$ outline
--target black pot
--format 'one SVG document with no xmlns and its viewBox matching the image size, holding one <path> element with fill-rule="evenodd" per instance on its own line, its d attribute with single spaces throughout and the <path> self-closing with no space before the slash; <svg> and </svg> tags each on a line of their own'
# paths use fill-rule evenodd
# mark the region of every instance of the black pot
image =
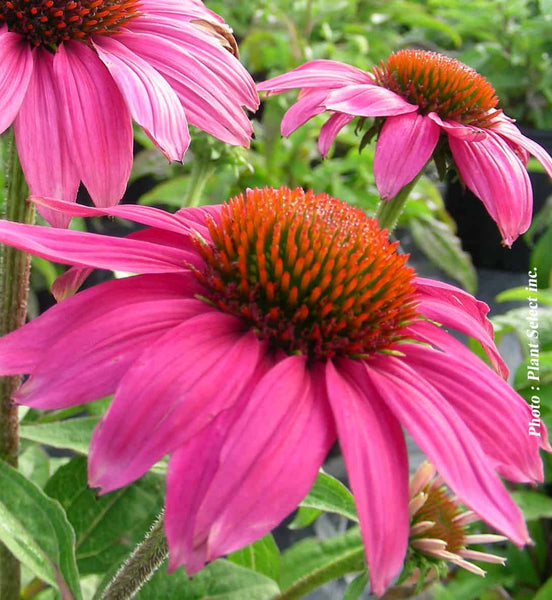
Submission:
<svg viewBox="0 0 552 600">
<path fill-rule="evenodd" d="M 465 251 L 469 252 L 476 267 L 517 272 L 525 272 L 529 267 L 530 254 L 531 250 L 521 236 L 509 249 L 502 246 L 500 233 L 495 223 L 488 214 L 482 202 L 470 191 L 462 187 L 458 181 L 451 179 L 447 184 L 445 192 L 445 206 L 457 224 L 459 236 Z M 529 176 L 532 184 L 534 200 L 533 207 L 533 217 L 544 205 L 547 197 L 552 195 L 552 183 L 545 173 L 530 172 Z M 552 155 L 552 130 L 534 130 L 521 127 L 523 134 L 537 142 Z"/>
</svg>

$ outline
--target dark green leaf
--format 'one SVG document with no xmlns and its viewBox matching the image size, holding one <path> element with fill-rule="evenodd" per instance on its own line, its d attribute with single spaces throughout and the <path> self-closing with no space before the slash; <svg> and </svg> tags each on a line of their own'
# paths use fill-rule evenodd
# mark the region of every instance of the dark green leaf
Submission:
<svg viewBox="0 0 552 600">
<path fill-rule="evenodd" d="M 59 503 L 52 499 L 15 469 L 0 461 L 0 539 L 20 561 L 38 577 L 53 586 L 59 587 L 65 600 L 72 598 L 80 600 L 81 596 L 74 550 L 75 536 L 72 527 Z"/>
<path fill-rule="evenodd" d="M 87 486 L 86 459 L 82 457 L 75 457 L 55 473 L 46 486 L 46 492 L 52 497 L 57 499 L 65 509 L 69 520 L 73 525 L 76 536 L 76 558 L 82 574 L 103 573 L 113 564 L 128 554 L 130 549 L 140 541 L 161 510 L 163 503 L 163 478 L 157 475 L 147 474 L 131 485 L 99 497 Z"/>
<path fill-rule="evenodd" d="M 552 578 L 551 576 L 538 591 L 536 595 L 534 596 L 533 600 L 550 600 L 552 597 Z"/>
<path fill-rule="evenodd" d="M 276 581 L 280 578 L 280 553 L 271 533 L 267 535 L 246 547 L 228 556 L 228 560 L 238 565 L 267 576 Z"/>
<path fill-rule="evenodd" d="M 274 598 L 280 591 L 275 581 L 259 573 L 249 570 L 225 560 L 218 560 L 210 564 L 191 579 L 186 576 L 184 569 L 180 569 L 170 575 L 166 575 L 166 564 L 162 565 L 152 578 L 140 591 L 136 597 L 137 600 L 268 600 Z"/>
</svg>

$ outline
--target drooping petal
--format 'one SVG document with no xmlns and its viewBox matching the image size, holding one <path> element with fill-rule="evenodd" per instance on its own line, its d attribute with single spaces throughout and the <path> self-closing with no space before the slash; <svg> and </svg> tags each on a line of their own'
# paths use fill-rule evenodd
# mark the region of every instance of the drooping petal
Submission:
<svg viewBox="0 0 552 600">
<path fill-rule="evenodd" d="M 181 161 L 190 143 L 187 123 L 184 110 L 177 95 L 164 78 L 143 59 L 130 51 L 113 37 L 97 36 L 93 45 L 100 58 L 109 71 L 124 98 L 133 119 L 141 126 L 169 160 Z"/>
<path fill-rule="evenodd" d="M 449 134 L 462 140 L 471 142 L 484 140 L 487 135 L 483 129 L 474 126 L 462 124 L 462 123 L 448 119 L 441 119 L 435 112 L 431 112 L 426 115 Z"/>
<path fill-rule="evenodd" d="M 342 128 L 343 128 L 354 118 L 350 115 L 339 113 L 335 113 L 327 120 L 321 128 L 318 141 L 318 147 L 320 154 L 324 157 L 326 157 L 333 142 Z"/>
<path fill-rule="evenodd" d="M 455 410 L 478 440 L 486 455 L 496 462 L 499 473 L 511 480 L 521 482 L 534 482 L 543 480 L 542 463 L 538 454 L 539 444 L 537 437 L 528 435 L 528 429 L 532 418 L 529 406 L 506 382 L 497 376 L 473 354 L 469 360 L 467 356 L 457 357 L 421 346 L 409 348 L 406 360 L 413 369 L 423 377 L 453 405 Z"/>
<path fill-rule="evenodd" d="M 440 133 L 439 127 L 430 119 L 425 116 L 411 112 L 386 119 L 378 138 L 374 160 L 374 175 L 379 193 L 383 200 L 388 200 L 394 197 L 404 186 L 412 181 L 420 172 L 430 158 L 437 144 Z"/>
<path fill-rule="evenodd" d="M 489 306 L 461 289 L 446 283 L 425 278 L 417 277 L 415 283 L 420 301 L 417 310 L 425 317 L 435 321 L 447 327 L 451 327 L 479 341 L 484 349 L 497 373 L 506 379 L 509 371 L 494 342 L 494 333 L 492 325 L 487 317 Z"/>
<path fill-rule="evenodd" d="M 402 115 L 418 111 L 418 107 L 409 103 L 401 97 L 393 92 L 370 82 L 369 84 L 350 85 L 330 92 L 325 103 L 327 109 L 345 113 L 356 116 L 373 117 Z"/>
<path fill-rule="evenodd" d="M 111 406 L 96 430 L 92 439 L 89 466 L 89 482 L 107 492 L 127 484 L 143 474 L 152 464 L 184 443 L 212 421 L 219 412 L 233 406 L 259 361 L 260 343 L 252 332 L 245 332 L 242 321 L 224 313 L 207 311 L 203 314 L 188 320 L 159 339 L 142 353 L 130 368 L 119 385 Z"/>
<path fill-rule="evenodd" d="M 360 520 L 370 576 L 371 591 L 377 595 L 381 595 L 401 570 L 407 549 L 409 525 L 408 502 L 408 460 L 404 437 L 399 423 L 382 400 L 378 391 L 371 383 L 361 366 L 348 359 L 327 362 L 326 373 L 328 394 L 337 426 L 339 439 Z"/>
<path fill-rule="evenodd" d="M 4 132 L 13 122 L 20 108 L 27 91 L 33 70 L 33 54 L 29 46 L 20 35 L 8 31 L 4 26 L 0 31 L 0 134 Z"/>
<path fill-rule="evenodd" d="M 481 199 L 490 215 L 497 224 L 506 245 L 510 246 L 520 234 L 526 232 L 531 222 L 533 197 L 531 186 L 525 166 L 513 150 L 499 135 L 488 129 L 486 139 L 475 142 L 465 141 L 448 134 L 448 140 L 458 172 L 469 189 Z"/>
<path fill-rule="evenodd" d="M 207 309 L 205 304 L 194 299 L 175 299 L 163 300 L 155 299 L 105 311 L 95 319 L 87 319 L 64 336 L 60 336 L 41 358 L 31 375 L 13 397 L 17 402 L 40 409 L 52 409 L 72 406 L 102 398 L 114 392 L 122 377 L 142 352 L 164 334 L 176 328 L 183 322 Z"/>
<path fill-rule="evenodd" d="M 325 395 L 316 393 L 320 382 L 314 381 L 304 356 L 294 356 L 286 358 L 273 367 L 258 383 L 247 398 L 234 408 L 220 432 L 216 464 L 211 464 L 212 474 L 195 511 L 190 509 L 187 520 L 182 518 L 181 507 L 189 495 L 189 490 L 196 490 L 196 481 L 205 477 L 205 469 L 192 451 L 214 435 L 210 425 L 199 436 L 201 444 L 193 439 L 190 448 L 183 447 L 171 461 L 172 476 L 168 482 L 166 526 L 169 541 L 171 570 L 185 561 L 187 571 L 191 574 L 200 569 L 204 562 L 237 549 L 265 535 L 294 509 L 310 488 L 335 436 L 334 424 Z"/>
<path fill-rule="evenodd" d="M 537 159 L 544 168 L 549 176 L 552 178 L 552 158 L 544 148 L 529 138 L 523 135 L 519 129 L 507 118 L 501 118 L 493 125 L 492 130 L 496 132 L 505 139 L 518 145 Z"/>
<path fill-rule="evenodd" d="M 478 441 L 447 399 L 405 362 L 396 357 L 376 357 L 366 365 L 367 373 L 382 398 L 436 468 L 443 479 L 463 503 L 493 527 L 521 546 L 528 542 L 529 538 L 522 514 L 510 497 L 494 470 L 494 462 L 487 458 Z"/>
<path fill-rule="evenodd" d="M 163 246 L 143 241 L 69 230 L 55 230 L 45 227 L 20 224 L 0 219 L 0 242 L 7 244 L 30 253 L 59 263 L 136 273 L 165 273 L 183 271 L 190 254 L 188 250 L 179 248 Z"/>
<path fill-rule="evenodd" d="M 320 114 L 326 110 L 323 105 L 323 101 L 327 94 L 326 90 L 313 89 L 301 94 L 297 102 L 292 105 L 286 112 L 283 117 L 281 123 L 281 135 L 288 136 L 294 131 L 314 116 Z"/>
<path fill-rule="evenodd" d="M 63 198 L 70 202 L 75 201 L 80 179 L 74 165 L 67 143 L 67 135 L 60 117 L 60 98 L 53 69 L 53 56 L 46 50 L 39 48 L 34 51 L 35 65 L 25 98 L 14 124 L 15 136 L 20 161 L 31 194 L 46 195 L 58 198 Z M 63 228 L 68 226 L 71 217 L 45 208 L 39 208 L 39 212 L 54 226 Z"/>
<path fill-rule="evenodd" d="M 158 301 L 191 297 L 187 292 L 191 278 L 190 274 L 163 274 L 159 275 L 140 275 L 119 280 L 113 280 L 94 286 L 63 302 L 54 306 L 16 331 L 0 338 L 0 374 L 30 374 L 37 366 L 39 362 L 60 337 L 66 336 L 78 326 L 100 317 L 107 311 L 125 307 L 131 309 L 134 303 L 139 302 Z"/>
<path fill-rule="evenodd" d="M 337 61 L 320 59 L 308 62 L 294 69 L 288 73 L 267 80 L 257 85 L 258 91 L 266 91 L 273 94 L 297 88 L 325 88 L 332 89 L 353 84 L 373 83 L 373 78 L 370 74 L 355 67 Z"/>
<path fill-rule="evenodd" d="M 111 206 L 118 203 L 125 191 L 132 164 L 133 135 L 130 115 L 123 98 L 108 70 L 91 48 L 80 42 L 70 41 L 61 44 L 54 58 L 54 70 L 62 98 L 61 114 L 69 145 L 79 175 L 95 204 L 99 206 Z M 53 194 L 36 194 L 49 196 Z"/>
</svg>

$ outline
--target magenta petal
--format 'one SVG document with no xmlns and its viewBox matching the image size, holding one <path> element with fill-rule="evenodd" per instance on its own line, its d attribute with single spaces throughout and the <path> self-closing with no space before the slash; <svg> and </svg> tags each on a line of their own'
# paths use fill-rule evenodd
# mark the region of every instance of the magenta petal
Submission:
<svg viewBox="0 0 552 600">
<path fill-rule="evenodd" d="M 494 341 L 494 333 L 492 325 L 486 316 L 489 311 L 488 305 L 455 286 L 434 280 L 417 277 L 415 283 L 420 300 L 418 310 L 423 316 L 447 327 L 451 327 L 479 341 L 484 349 L 497 373 L 506 379 L 508 375 L 508 368 L 499 353 Z"/>
<path fill-rule="evenodd" d="M 427 114 L 427 117 L 432 120 L 450 135 L 465 141 L 480 141 L 486 138 L 487 135 L 484 130 L 470 125 L 466 125 L 459 122 L 448 119 L 441 119 L 437 114 L 432 112 Z"/>
<path fill-rule="evenodd" d="M 244 333 L 242 320 L 211 309 L 205 304 L 206 313 L 188 320 L 159 339 L 142 353 L 127 372 L 120 384 L 111 405 L 92 438 L 89 471 L 90 484 L 107 492 L 127 484 L 140 476 L 153 464 L 185 442 L 213 420 L 217 414 L 235 403 L 256 367 L 259 357 L 260 343 L 252 332 Z"/>
<path fill-rule="evenodd" d="M 71 41 L 61 44 L 54 58 L 54 69 L 63 102 L 62 116 L 69 146 L 80 177 L 97 206 L 110 206 L 118 203 L 125 191 L 132 164 L 133 135 L 130 115 L 123 98 L 109 72 L 92 49 L 80 42 Z"/>
<path fill-rule="evenodd" d="M 404 437 L 399 423 L 382 400 L 379 392 L 371 383 L 361 366 L 348 359 L 343 359 L 333 362 L 328 360 L 326 372 L 328 394 L 337 426 L 339 439 L 359 516 L 370 577 L 371 591 L 380 596 L 402 569 L 408 543 L 409 522 L 408 503 L 408 460 Z"/>
<path fill-rule="evenodd" d="M 497 224 L 506 245 L 510 246 L 520 234 L 526 232 L 531 222 L 533 197 L 531 186 L 525 166 L 515 152 L 499 135 L 488 129 L 486 138 L 477 142 L 471 142 L 449 135 L 448 140 L 458 172 L 469 189 L 481 199 L 490 215 Z"/>
<path fill-rule="evenodd" d="M 127 238 L 120 238 L 70 230 L 54 230 L 46 227 L 27 225 L 0 220 L 0 242 L 7 244 L 41 257 L 60 263 L 136 273 L 162 273 L 183 271 L 189 254 L 189 250 L 164 246 Z"/>
<path fill-rule="evenodd" d="M 370 74 L 355 67 L 340 62 L 329 60 L 315 60 L 306 63 L 289 72 L 265 81 L 257 85 L 258 91 L 269 91 L 274 94 L 297 88 L 335 88 L 356 83 L 373 83 L 373 79 Z"/>
<path fill-rule="evenodd" d="M 169 160 L 182 160 L 190 141 L 185 113 L 178 97 L 165 79 L 145 61 L 127 48 L 113 37 L 97 36 L 94 45 L 98 55 L 109 71 L 125 100 L 132 117 L 148 134 Z"/>
<path fill-rule="evenodd" d="M 284 359 L 270 370 L 253 389 L 250 395 L 234 409 L 224 425 L 214 423 L 197 436 L 201 440 L 192 439 L 189 447 L 182 448 L 171 463 L 171 476 L 168 482 L 166 521 L 171 570 L 184 561 L 189 574 L 201 569 L 204 562 L 242 547 L 266 534 L 291 512 L 308 492 L 335 437 L 334 424 L 320 380 L 323 373 L 312 374 L 303 356 L 293 356 Z M 219 426 L 219 443 L 215 446 L 216 464 L 211 457 L 206 458 L 207 470 L 194 450 L 213 438 L 213 429 Z M 188 499 L 198 480 L 205 482 L 203 499 L 188 514 L 188 518 L 182 519 L 181 507 Z M 210 465 L 212 474 L 208 482 L 203 478 Z"/>
<path fill-rule="evenodd" d="M 103 283 L 88 289 L 65 301 L 52 307 L 47 311 L 21 328 L 5 336 L 0 339 L 0 374 L 30 374 L 57 340 L 73 331 L 76 327 L 102 316 L 104 312 L 125 307 L 130 311 L 134 303 L 158 300 L 178 299 L 187 297 L 187 289 L 190 276 L 178 274 L 142 275 Z"/>
<path fill-rule="evenodd" d="M 496 463 L 499 473 L 511 480 L 521 482 L 534 482 L 543 480 L 543 469 L 539 454 L 539 442 L 537 437 L 528 435 L 529 424 L 532 418 L 529 406 L 506 382 L 497 376 L 473 354 L 469 360 L 467 356 L 456 357 L 419 345 L 406 352 L 409 365 L 424 378 L 444 397 L 449 399 L 455 410 L 478 440 L 486 455 Z"/>
<path fill-rule="evenodd" d="M 327 120 L 321 128 L 318 143 L 318 148 L 321 155 L 325 157 L 328 153 L 331 146 L 336 137 L 343 127 L 344 127 L 354 118 L 350 115 L 339 113 L 335 113 Z"/>
<path fill-rule="evenodd" d="M 312 117 L 325 111 L 323 101 L 327 94 L 326 90 L 313 89 L 301 94 L 300 98 L 286 112 L 281 122 L 281 135 L 288 136 Z"/>
<path fill-rule="evenodd" d="M 18 115 L 14 123 L 15 137 L 22 168 L 31 194 L 49 195 L 58 198 L 63 198 L 71 202 L 75 201 L 80 180 L 67 144 L 67 134 L 60 118 L 60 105 L 61 101 L 56 84 L 53 66 L 53 55 L 46 50 L 39 48 L 34 51 L 35 67 L 25 97 Z M 64 228 L 69 224 L 70 217 L 44 208 L 39 208 L 39 212 L 54 226 Z"/>
<path fill-rule="evenodd" d="M 523 545 L 530 540 L 521 512 L 510 497 L 494 470 L 495 462 L 487 458 L 478 441 L 447 399 L 405 362 L 392 356 L 376 357 L 367 367 L 367 373 L 382 398 L 436 468 L 447 484 L 463 503 L 493 527 L 508 537 L 516 544 Z"/>
<path fill-rule="evenodd" d="M 401 115 L 418 111 L 418 106 L 409 103 L 395 93 L 387 89 L 371 83 L 351 85 L 329 92 L 325 105 L 327 109 L 356 116 L 371 117 L 379 117 Z"/>
<path fill-rule="evenodd" d="M 165 333 L 177 327 L 184 321 L 205 311 L 205 304 L 197 300 L 184 298 L 141 302 L 104 311 L 98 318 L 84 320 L 67 334 L 59 337 L 42 357 L 31 375 L 14 396 L 19 403 L 43 409 L 63 408 L 91 401 L 112 394 L 122 378 L 140 354 Z"/>
<path fill-rule="evenodd" d="M 405 185 L 409 183 L 418 175 L 430 158 L 437 144 L 441 129 L 430 119 L 425 116 L 413 112 L 387 118 L 379 135 L 377 142 L 373 168 L 377 187 L 382 200 L 388 200 L 394 197 Z"/>
<path fill-rule="evenodd" d="M 27 90 L 33 70 L 33 54 L 28 44 L 21 35 L 9 32 L 4 28 L 0 32 L 0 133 L 4 132 L 12 123 L 19 111 Z"/>
</svg>

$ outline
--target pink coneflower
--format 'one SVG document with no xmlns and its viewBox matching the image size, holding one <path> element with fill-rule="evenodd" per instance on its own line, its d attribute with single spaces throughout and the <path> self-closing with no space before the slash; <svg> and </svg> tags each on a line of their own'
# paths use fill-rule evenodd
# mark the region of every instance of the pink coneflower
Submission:
<svg viewBox="0 0 552 600">
<path fill-rule="evenodd" d="M 133 143 L 132 120 L 140 125 L 169 160 L 181 160 L 189 144 L 188 123 L 228 143 L 247 146 L 252 132 L 250 123 L 241 106 L 256 110 L 259 102 L 252 79 L 234 55 L 235 43 L 224 21 L 197 0 L 7 0 L 0 3 L 0 133 L 14 123 L 17 148 L 30 193 L 68 200 L 74 199 L 81 180 L 97 206 L 110 206 L 118 203 L 124 193 L 131 167 Z M 65 227 L 69 220 L 64 214 L 43 209 L 43 215 L 55 226 Z"/>
<path fill-rule="evenodd" d="M 183 210 L 173 215 L 152 208 L 131 206 L 97 209 L 51 200 L 38 200 L 46 207 L 74 216 L 110 215 L 129 218 L 150 227 L 126 239 L 0 221 L 0 241 L 55 261 L 76 265 L 76 271 L 93 267 L 142 273 L 134 277 L 103 283 L 64 300 L 21 329 L 0 339 L 0 374 L 30 374 L 16 395 L 16 401 L 38 408 L 65 408 L 114 393 L 112 404 L 93 435 L 89 463 L 89 484 L 108 492 L 133 481 L 169 453 L 165 523 L 171 571 L 183 563 L 191 575 L 207 562 L 260 538 L 294 510 L 310 488 L 332 443 L 339 438 L 360 518 L 373 591 L 380 595 L 402 568 L 409 537 L 408 459 L 401 425 L 407 429 L 463 503 L 520 546 L 529 540 L 523 517 L 496 474 L 518 481 L 541 481 L 543 474 L 538 447 L 550 448 L 543 425 L 540 438 L 526 434 L 531 410 L 503 379 L 433 322 L 456 328 L 480 340 L 499 373 L 506 370 L 494 346 L 486 305 L 455 287 L 417 277 L 374 219 L 328 195 L 282 189 L 250 190 L 223 205 Z"/>
<path fill-rule="evenodd" d="M 505 244 L 511 245 L 519 235 L 528 229 L 532 214 L 532 191 L 526 168 L 529 153 L 534 155 L 552 178 L 552 160 L 543 148 L 523 135 L 508 117 L 497 108 L 498 100 L 491 85 L 474 70 L 458 61 L 437 53 L 419 50 L 401 50 L 391 55 L 370 73 L 339 62 L 324 60 L 311 61 L 288 73 L 261 83 L 257 88 L 274 94 L 301 87 L 298 101 L 285 114 L 281 127 L 282 135 L 288 135 L 315 115 L 330 110 L 331 116 L 321 129 L 318 149 L 325 156 L 339 131 L 355 117 L 374 117 L 376 121 L 372 132 L 378 134 L 374 163 L 374 174 L 378 190 L 383 200 L 392 199 L 402 188 L 413 180 L 432 156 L 442 163 L 453 163 L 466 186 L 481 200 L 499 228 Z"/>
</svg>

